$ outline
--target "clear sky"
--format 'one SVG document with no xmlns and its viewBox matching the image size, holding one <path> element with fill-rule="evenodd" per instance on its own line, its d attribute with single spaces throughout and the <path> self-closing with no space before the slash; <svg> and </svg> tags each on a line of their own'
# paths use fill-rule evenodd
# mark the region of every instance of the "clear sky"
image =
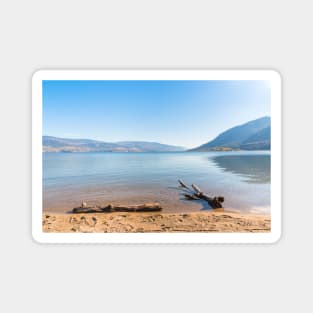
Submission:
<svg viewBox="0 0 313 313">
<path fill-rule="evenodd" d="M 128 141 L 150 141 L 183 146 L 190 148 L 203 144 L 213 139 L 221 132 L 229 128 L 257 118 L 270 115 L 270 84 L 266 81 L 43 81 L 43 134 L 52 136 L 70 138 L 84 138 L 101 140 L 109 142 Z"/>
</svg>

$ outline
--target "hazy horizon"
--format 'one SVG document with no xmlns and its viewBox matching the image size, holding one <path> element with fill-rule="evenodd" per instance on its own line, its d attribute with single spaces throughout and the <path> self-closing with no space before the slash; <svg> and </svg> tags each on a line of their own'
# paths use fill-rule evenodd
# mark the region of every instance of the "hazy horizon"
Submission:
<svg viewBox="0 0 313 313">
<path fill-rule="evenodd" d="M 265 116 L 270 116 L 270 84 L 266 81 L 43 81 L 43 135 L 48 136 L 77 139 L 90 139 L 108 142 L 139 141 L 156 142 L 164 144 L 192 148 L 208 142 L 225 130 Z"/>
<path fill-rule="evenodd" d="M 174 143 L 175 144 L 170 144 L 162 142 L 152 141 L 134 140 L 121 140 L 123 141 L 111 142 L 113 143 L 120 144 L 118 143 L 132 142 L 136 142 L 140 143 L 141 142 L 145 142 L 161 144 L 167 145 L 176 146 L 188 149 L 192 148 L 194 147 L 190 147 L 180 146 Z M 44 136 L 48 137 L 52 137 L 65 139 L 69 139 L 87 140 L 93 140 L 98 141 L 109 142 L 107 141 L 91 138 L 79 137 L 60 137 L 52 135 L 47 134 L 43 134 L 43 138 Z M 210 141 L 216 138 L 219 134 L 218 133 L 215 137 L 209 140 Z M 269 117 L 271 116 L 262 116 L 264 117 L 260 117 L 260 118 Z M 239 125 L 234 125 L 237 126 L 241 126 Z M 227 129 L 228 130 L 223 130 L 225 131 L 229 130 Z M 247 122 L 249 122 L 248 120 Z"/>
</svg>

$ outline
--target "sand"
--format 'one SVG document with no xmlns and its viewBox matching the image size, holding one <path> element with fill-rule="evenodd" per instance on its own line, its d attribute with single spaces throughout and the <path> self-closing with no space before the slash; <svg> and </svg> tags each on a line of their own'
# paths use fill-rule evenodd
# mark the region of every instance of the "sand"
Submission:
<svg viewBox="0 0 313 313">
<path fill-rule="evenodd" d="M 212 212 L 186 213 L 161 213 L 157 212 L 151 213 L 103 213 L 81 214 L 55 214 L 43 213 L 43 232 L 57 232 L 66 233 L 71 232 L 94 233 L 106 233 L 117 232 L 121 233 L 130 232 L 223 232 L 271 232 L 271 223 L 270 216 L 266 215 L 257 215 L 222 212 L 210 211 Z"/>
</svg>

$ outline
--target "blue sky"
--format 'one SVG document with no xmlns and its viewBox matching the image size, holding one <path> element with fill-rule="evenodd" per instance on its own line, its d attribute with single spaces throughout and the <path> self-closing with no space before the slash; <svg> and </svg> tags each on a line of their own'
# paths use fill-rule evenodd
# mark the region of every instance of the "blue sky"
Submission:
<svg viewBox="0 0 313 313">
<path fill-rule="evenodd" d="M 268 81 L 43 81 L 43 134 L 59 137 L 74 138 L 87 138 L 113 142 L 130 140 L 135 141 L 151 141 L 188 147 L 195 147 L 211 140 L 221 132 L 229 128 L 257 118 L 270 115 L 270 86 Z"/>
</svg>

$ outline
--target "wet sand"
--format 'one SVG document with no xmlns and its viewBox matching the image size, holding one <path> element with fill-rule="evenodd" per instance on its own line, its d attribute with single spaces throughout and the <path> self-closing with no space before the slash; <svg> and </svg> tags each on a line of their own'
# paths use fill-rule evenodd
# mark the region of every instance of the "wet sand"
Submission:
<svg viewBox="0 0 313 313">
<path fill-rule="evenodd" d="M 220 232 L 224 233 L 235 232 L 271 232 L 271 223 L 270 216 L 266 215 L 260 215 L 240 214 L 228 212 L 209 211 L 211 212 L 185 213 L 105 213 L 79 214 L 55 214 L 43 213 L 43 231 L 46 232 L 66 233 L 70 232 L 91 233 L 117 233 L 140 232 Z"/>
</svg>

